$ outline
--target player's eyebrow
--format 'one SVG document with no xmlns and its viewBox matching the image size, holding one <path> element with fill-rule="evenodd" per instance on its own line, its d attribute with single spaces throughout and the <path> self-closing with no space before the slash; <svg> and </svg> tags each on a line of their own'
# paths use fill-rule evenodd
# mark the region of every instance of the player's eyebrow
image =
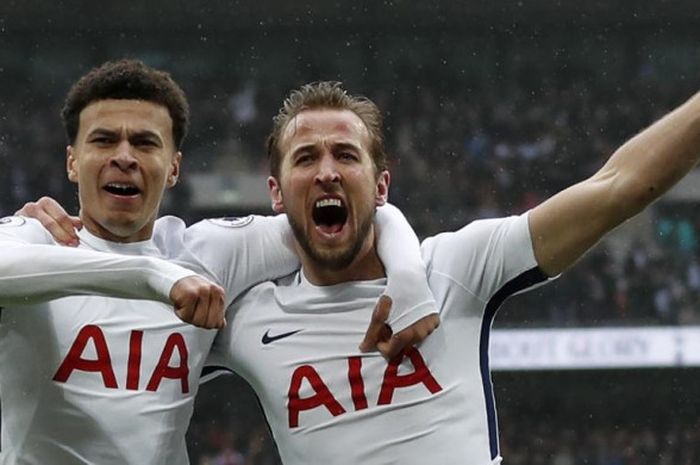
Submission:
<svg viewBox="0 0 700 465">
<path fill-rule="evenodd" d="M 331 142 L 330 146 L 334 149 L 344 149 L 361 150 L 361 146 L 355 143 L 348 141 L 337 141 L 335 142 Z M 317 143 L 315 141 L 313 142 L 302 143 L 293 149 L 292 154 L 293 155 L 301 151 L 305 151 L 316 150 Z"/>
<path fill-rule="evenodd" d="M 128 137 L 131 142 L 136 142 L 146 140 L 156 143 L 159 147 L 163 147 L 163 141 L 159 134 L 153 131 L 147 130 L 143 130 L 139 131 L 128 131 Z"/>
<path fill-rule="evenodd" d="M 102 136 L 109 137 L 113 138 L 118 136 L 119 132 L 105 128 L 95 128 L 88 133 L 88 138 L 98 136 Z"/>
<path fill-rule="evenodd" d="M 333 149 L 345 150 L 360 151 L 361 147 L 354 143 L 350 142 L 340 141 L 342 142 L 333 143 L 332 145 Z"/>
<path fill-rule="evenodd" d="M 147 129 L 139 130 L 134 131 L 130 130 L 127 131 L 127 136 L 130 142 L 137 142 L 147 140 L 156 143 L 159 147 L 163 146 L 163 141 L 158 133 Z M 113 139 L 118 139 L 121 134 L 121 130 L 114 130 L 106 128 L 95 128 L 88 134 L 88 138 L 97 137 L 107 137 Z"/>
<path fill-rule="evenodd" d="M 304 152 L 315 152 L 316 148 L 315 143 L 305 143 L 295 147 L 291 154 L 292 157 L 296 156 L 301 153 Z"/>
</svg>

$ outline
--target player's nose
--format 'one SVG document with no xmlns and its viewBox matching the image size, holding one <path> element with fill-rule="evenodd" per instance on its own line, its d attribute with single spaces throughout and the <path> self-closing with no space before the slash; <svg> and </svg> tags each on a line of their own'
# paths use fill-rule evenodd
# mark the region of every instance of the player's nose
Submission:
<svg viewBox="0 0 700 465">
<path fill-rule="evenodd" d="M 110 160 L 110 164 L 124 171 L 135 169 L 137 165 L 137 159 L 132 152 L 133 148 L 127 139 L 118 144 Z"/>
<path fill-rule="evenodd" d="M 324 153 L 321 157 L 318 164 L 318 170 L 315 177 L 317 182 L 324 183 L 330 183 L 339 182 L 341 178 L 337 162 L 331 153 Z"/>
</svg>

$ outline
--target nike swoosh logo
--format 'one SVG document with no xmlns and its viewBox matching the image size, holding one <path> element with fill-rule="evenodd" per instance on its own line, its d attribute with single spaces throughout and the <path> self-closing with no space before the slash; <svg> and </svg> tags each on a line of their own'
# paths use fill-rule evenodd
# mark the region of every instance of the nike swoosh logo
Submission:
<svg viewBox="0 0 700 465">
<path fill-rule="evenodd" d="M 262 337 L 262 344 L 266 345 L 276 341 L 293 335 L 301 331 L 301 329 L 296 330 L 276 335 L 273 336 L 269 335 L 269 329 Z"/>
</svg>

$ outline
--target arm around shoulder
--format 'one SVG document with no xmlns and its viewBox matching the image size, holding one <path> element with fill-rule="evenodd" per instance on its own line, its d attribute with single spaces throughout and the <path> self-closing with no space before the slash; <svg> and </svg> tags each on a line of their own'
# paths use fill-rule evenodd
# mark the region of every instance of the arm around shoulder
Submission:
<svg viewBox="0 0 700 465">
<path fill-rule="evenodd" d="M 186 229 L 185 238 L 186 252 L 201 264 L 225 288 L 228 300 L 232 301 L 240 293 L 255 284 L 287 275 L 299 268 L 299 261 L 294 248 L 293 234 L 285 215 L 267 216 L 250 215 L 242 218 L 225 218 L 204 220 Z"/>
<path fill-rule="evenodd" d="M 419 240 L 409 223 L 399 209 L 392 205 L 387 204 L 378 208 L 376 217 L 377 235 L 377 250 L 386 270 L 387 278 L 387 288 L 385 292 L 392 300 L 392 312 L 388 322 L 395 332 L 401 331 L 427 315 L 437 313 L 437 306 L 427 281 L 426 267 L 421 256 Z"/>
<path fill-rule="evenodd" d="M 126 256 L 89 250 L 64 247 L 53 244 L 47 236 L 42 236 L 40 226 L 31 223 L 23 224 L 6 222 L 0 233 L 0 248 L 3 258 L 0 262 L 0 305 L 30 304 L 73 295 L 102 295 L 116 297 L 154 300 L 170 303 L 169 293 L 174 284 L 181 279 L 195 273 L 157 258 L 134 256 Z"/>
</svg>

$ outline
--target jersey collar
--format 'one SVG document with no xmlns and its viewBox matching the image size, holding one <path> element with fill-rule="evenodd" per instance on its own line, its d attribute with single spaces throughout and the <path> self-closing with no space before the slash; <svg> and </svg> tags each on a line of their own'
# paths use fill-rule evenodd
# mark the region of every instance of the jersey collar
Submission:
<svg viewBox="0 0 700 465">
<path fill-rule="evenodd" d="M 148 240 L 135 242 L 123 243 L 108 241 L 93 234 L 86 229 L 88 228 L 83 228 L 77 233 L 82 245 L 94 250 L 129 255 L 142 255 L 159 256 L 158 250 L 152 238 Z"/>
</svg>

